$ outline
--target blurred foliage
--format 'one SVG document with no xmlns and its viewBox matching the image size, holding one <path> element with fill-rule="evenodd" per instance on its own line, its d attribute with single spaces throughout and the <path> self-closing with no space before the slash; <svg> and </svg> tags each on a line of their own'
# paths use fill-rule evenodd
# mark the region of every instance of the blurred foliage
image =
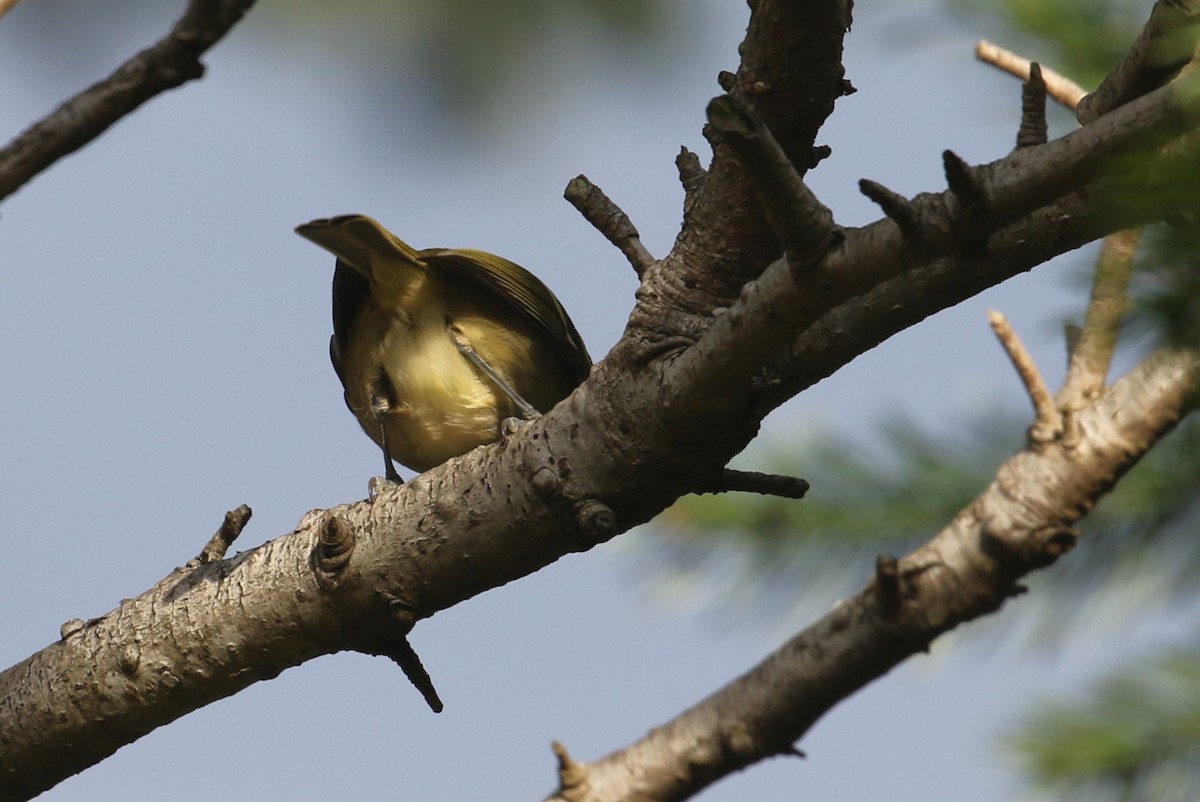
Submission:
<svg viewBox="0 0 1200 802">
<path fill-rule="evenodd" d="M 1094 89 L 1127 53 L 1149 12 L 1150 4 L 1142 0 L 1001 0 L 995 3 L 984 0 L 948 0 L 948 6 L 971 24 L 983 23 L 991 27 L 1000 26 L 1006 39 L 997 43 L 1056 70 L 1088 89 Z"/>
<path fill-rule="evenodd" d="M 752 449 L 754 469 L 803 475 L 813 486 L 802 502 L 767 496 L 733 494 L 684 497 L 653 522 L 660 564 L 672 577 L 665 589 L 675 593 L 695 591 L 707 602 L 727 608 L 731 599 L 763 608 L 756 612 L 795 616 L 814 612 L 803 605 L 821 604 L 826 597 L 858 588 L 866 574 L 845 569 L 867 563 L 876 552 L 903 553 L 929 537 L 934 528 L 947 521 L 985 485 L 1001 461 L 1012 453 L 1021 436 L 1020 424 L 981 427 L 982 442 L 973 438 L 948 438 L 925 431 L 912 421 L 898 417 L 879 426 L 873 443 L 850 442 L 829 435 L 797 436 L 791 444 Z M 805 590 L 795 598 L 798 585 Z"/>
<path fill-rule="evenodd" d="M 1007 740 L 1023 767 L 1039 786 L 1058 797 L 1119 802 L 1190 802 L 1200 797 L 1200 644 L 1173 651 L 1150 660 L 1140 660 L 1124 671 L 1104 678 L 1082 700 L 1045 702 Z"/>
<path fill-rule="evenodd" d="M 788 453 L 755 451 L 755 464 L 774 471 L 801 474 L 813 484 L 808 496 L 801 502 L 762 496 L 728 495 L 687 497 L 655 520 L 657 563 L 668 575 L 666 591 L 699 593 L 708 602 L 728 609 L 730 602 L 748 603 L 779 614 L 861 586 L 877 553 L 903 554 L 935 534 L 991 482 L 999 465 L 1022 445 L 1024 425 L 1016 416 L 992 413 L 968 421 L 953 432 L 932 432 L 900 417 L 878 427 L 878 440 L 870 444 L 829 436 L 796 442 Z M 1200 540 L 1194 536 L 1200 521 L 1200 422 L 1193 415 L 1149 453 L 1081 523 L 1085 537 L 1072 555 L 1036 577 L 1037 591 L 1022 600 L 1024 610 L 1041 618 L 1042 626 L 1032 625 L 1032 635 L 1061 637 L 1072 629 L 1069 619 L 1097 612 L 1108 624 L 1144 608 L 1129 600 L 1174 604 L 1190 601 L 1200 563 Z"/>
<path fill-rule="evenodd" d="M 460 120 L 517 112 L 514 99 L 535 99 L 594 68 L 596 51 L 620 51 L 623 62 L 646 62 L 648 75 L 655 75 L 674 53 L 669 45 L 686 41 L 688 16 L 685 3 L 645 0 L 347 0 L 336 4 L 313 0 L 261 1 L 231 35 L 230 40 L 252 36 L 284 43 L 315 69 L 335 74 L 337 82 L 353 92 L 366 91 L 373 114 L 433 114 Z M 93 80 L 163 34 L 185 8 L 185 0 L 110 0 L 101 4 L 82 4 L 74 0 L 40 0 L 20 4 L 6 21 L 7 28 L 20 24 L 22 43 L 50 63 L 66 62 Z"/>
<path fill-rule="evenodd" d="M 1152 344 L 1200 344 L 1200 190 L 1200 144 L 1193 136 L 1190 141 L 1172 144 L 1166 152 L 1174 157 L 1164 167 L 1156 155 L 1140 149 L 1108 164 L 1104 179 L 1115 186 L 1115 212 L 1122 214 L 1132 213 L 1146 219 L 1158 217 L 1163 209 L 1169 210 L 1164 223 L 1146 227 L 1137 254 L 1130 294 L 1133 302 L 1129 333 L 1145 338 L 1148 334 Z M 1200 92 L 1200 69 L 1176 82 L 1177 91 Z"/>
<path fill-rule="evenodd" d="M 1166 226 L 1157 228 L 1153 233 L 1144 257 L 1135 273 L 1135 303 L 1133 323 L 1143 331 L 1148 331 L 1173 344 L 1200 344 L 1200 224 L 1188 227 Z M 1200 176 L 1192 186 L 1200 188 Z"/>
<path fill-rule="evenodd" d="M 605 47 L 627 47 L 630 54 L 650 58 L 672 30 L 676 5 L 650 0 L 412 0 L 403 4 L 385 0 L 351 0 L 336 5 L 318 0 L 300 0 L 271 10 L 290 16 L 291 30 L 305 36 L 322 36 L 331 31 L 376 54 L 380 72 L 374 78 L 381 87 L 424 85 L 427 96 L 435 101 L 434 107 L 459 115 L 495 111 L 514 95 L 537 95 L 561 81 L 562 62 L 598 43 Z"/>
</svg>

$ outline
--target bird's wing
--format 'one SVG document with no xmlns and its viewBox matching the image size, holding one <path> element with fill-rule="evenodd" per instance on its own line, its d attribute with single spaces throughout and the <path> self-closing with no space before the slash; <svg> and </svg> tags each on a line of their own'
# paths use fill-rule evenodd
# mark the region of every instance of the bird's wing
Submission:
<svg viewBox="0 0 1200 802">
<path fill-rule="evenodd" d="M 581 337 L 559 301 L 543 282 L 521 266 L 488 252 L 466 249 L 429 249 L 418 252 L 419 258 L 432 269 L 450 271 L 489 289 L 511 304 L 532 322 L 551 336 L 561 356 L 579 383 L 586 378 L 593 364 Z"/>
</svg>

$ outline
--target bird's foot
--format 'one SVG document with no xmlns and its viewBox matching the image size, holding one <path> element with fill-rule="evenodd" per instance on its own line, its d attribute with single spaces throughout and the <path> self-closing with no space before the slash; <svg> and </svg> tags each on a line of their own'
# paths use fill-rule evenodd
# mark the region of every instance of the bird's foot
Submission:
<svg viewBox="0 0 1200 802">
<path fill-rule="evenodd" d="M 403 484 L 403 480 L 398 477 L 390 478 L 383 476 L 373 476 L 368 483 L 368 499 L 374 501 L 378 495 L 385 491 L 397 488 Z"/>
<path fill-rule="evenodd" d="M 514 417 L 504 418 L 500 423 L 499 431 L 502 439 L 506 439 L 517 433 L 518 431 L 529 423 L 529 419 Z"/>
</svg>

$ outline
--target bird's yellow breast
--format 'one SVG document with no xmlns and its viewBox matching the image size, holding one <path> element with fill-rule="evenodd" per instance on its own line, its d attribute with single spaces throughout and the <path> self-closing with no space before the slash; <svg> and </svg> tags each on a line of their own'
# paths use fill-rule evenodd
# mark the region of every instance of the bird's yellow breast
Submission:
<svg viewBox="0 0 1200 802">
<path fill-rule="evenodd" d="M 418 471 L 426 470 L 479 445 L 496 439 L 500 420 L 496 392 L 473 365 L 460 353 L 446 329 L 446 311 L 443 305 L 432 300 L 422 306 L 411 321 L 392 318 L 383 340 L 382 367 L 393 387 L 398 404 L 383 417 L 389 445 L 404 464 Z"/>
</svg>

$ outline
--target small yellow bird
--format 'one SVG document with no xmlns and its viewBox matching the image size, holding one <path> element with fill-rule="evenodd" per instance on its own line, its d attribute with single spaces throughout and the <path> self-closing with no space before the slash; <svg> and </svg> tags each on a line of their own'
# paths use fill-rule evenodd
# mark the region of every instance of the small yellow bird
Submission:
<svg viewBox="0 0 1200 802">
<path fill-rule="evenodd" d="M 365 431 L 383 450 L 386 478 L 400 483 L 393 459 L 419 473 L 499 437 L 500 421 L 515 416 L 531 419 L 555 406 L 588 376 L 592 363 L 583 341 L 559 301 L 543 283 L 519 265 L 484 251 L 443 249 L 414 250 L 374 220 L 362 215 L 346 215 L 300 224 L 295 232 L 337 256 L 333 282 L 333 330 L 329 355 L 345 391 L 345 401 Z"/>
</svg>

